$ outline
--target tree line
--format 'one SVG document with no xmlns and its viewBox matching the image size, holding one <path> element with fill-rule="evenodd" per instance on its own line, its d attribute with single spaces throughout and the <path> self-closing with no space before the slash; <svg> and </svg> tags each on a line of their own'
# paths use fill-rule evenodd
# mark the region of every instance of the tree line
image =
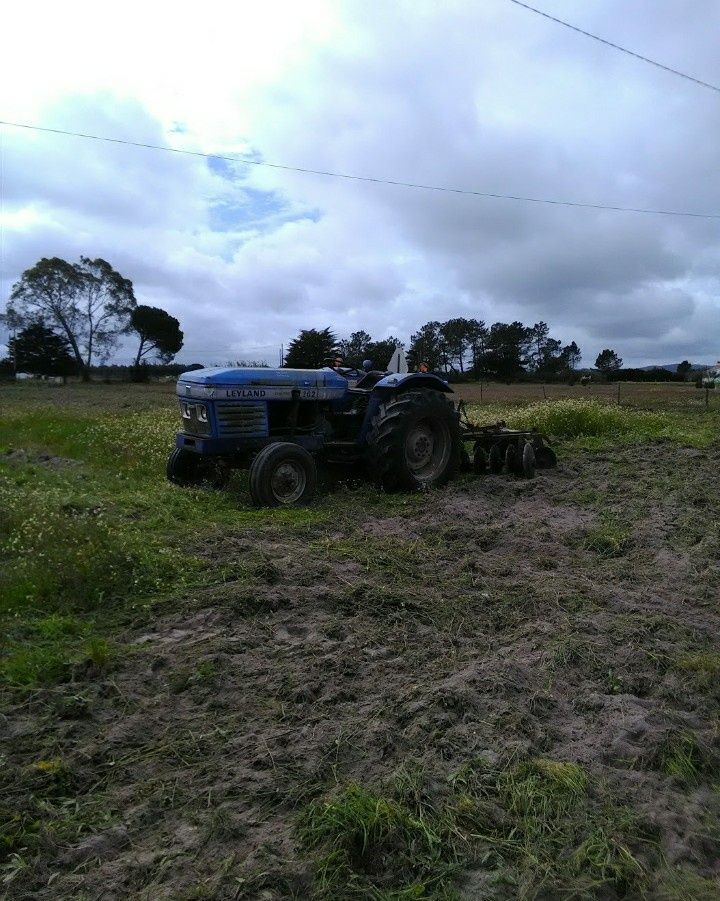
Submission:
<svg viewBox="0 0 720 901">
<path fill-rule="evenodd" d="M 576 370 L 582 358 L 580 349 L 575 341 L 565 344 L 550 335 L 550 327 L 543 321 L 527 327 L 518 321 L 507 323 L 498 322 L 488 326 L 481 320 L 456 317 L 443 322 L 431 320 L 412 334 L 406 356 L 410 369 L 419 369 L 424 362 L 430 370 L 451 378 L 485 378 L 511 381 L 519 378 L 530 377 L 549 381 L 568 377 Z M 362 330 L 352 333 L 349 338 L 339 339 L 330 328 L 302 330 L 289 346 L 284 365 L 293 368 L 318 368 L 339 357 L 345 365 L 359 367 L 368 358 L 378 369 L 386 366 L 396 348 L 405 346 L 399 339 L 392 337 L 378 341 Z M 607 349 L 597 356 L 596 365 L 602 372 L 611 372 L 620 368 L 622 361 L 613 350 Z"/>
<path fill-rule="evenodd" d="M 122 337 L 134 333 L 138 343 L 131 375 L 148 374 L 150 361 L 167 367 L 183 346 L 183 334 L 178 320 L 162 309 L 137 303 L 132 284 L 104 260 L 82 256 L 76 264 L 57 258 L 44 258 L 25 271 L 13 287 L 5 314 L 0 317 L 12 334 L 9 344 L 10 360 L 4 363 L 14 371 L 64 376 L 77 374 L 87 381 L 91 369 L 107 361 Z M 547 381 L 572 379 L 583 357 L 576 341 L 565 344 L 551 335 L 549 325 L 544 320 L 529 326 L 519 321 L 486 324 L 482 319 L 455 317 L 427 322 L 411 335 L 406 358 L 411 369 L 427 368 L 451 379 L 490 379 L 506 381 L 528 378 Z M 405 344 L 394 336 L 378 340 L 362 329 L 342 339 L 329 328 L 302 330 L 290 344 L 283 365 L 287 367 L 316 369 L 340 358 L 345 366 L 360 367 L 369 359 L 376 368 L 385 369 L 396 348 Z M 630 377 L 631 370 L 621 370 L 622 360 L 614 350 L 607 348 L 598 353 L 594 367 L 609 378 Z M 670 378 L 684 378 L 692 367 L 684 360 Z M 632 370 L 633 378 L 648 377 L 645 370 Z"/>
<path fill-rule="evenodd" d="M 418 368 L 419 362 L 425 362 L 431 370 L 439 371 L 444 374 L 511 381 L 527 375 L 547 381 L 565 377 L 576 369 L 582 358 L 580 349 L 575 341 L 565 345 L 559 340 L 551 336 L 549 326 L 543 320 L 528 327 L 518 320 L 510 323 L 498 322 L 489 325 L 478 319 L 456 317 L 443 322 L 430 320 L 411 336 L 407 358 L 411 368 Z"/>
<path fill-rule="evenodd" d="M 339 358 L 346 366 L 360 368 L 365 360 L 371 360 L 380 368 L 384 368 L 398 346 L 403 347 L 402 342 L 393 337 L 376 341 L 366 332 L 362 330 L 352 333 L 349 338 L 339 339 L 329 327 L 321 330 L 315 329 L 302 330 L 296 338 L 289 344 L 283 365 L 288 368 L 313 369 L 325 366 Z"/>
<path fill-rule="evenodd" d="M 133 365 L 136 371 L 152 359 L 168 364 L 182 347 L 184 337 L 178 320 L 162 309 L 137 303 L 132 284 L 103 259 L 81 256 L 79 262 L 71 263 L 60 258 L 44 258 L 24 272 L 13 288 L 2 320 L 12 334 L 9 343 L 10 360 L 14 370 L 40 374 L 64 376 L 77 374 L 87 381 L 93 363 L 107 361 L 123 335 L 134 334 L 139 341 Z"/>
</svg>

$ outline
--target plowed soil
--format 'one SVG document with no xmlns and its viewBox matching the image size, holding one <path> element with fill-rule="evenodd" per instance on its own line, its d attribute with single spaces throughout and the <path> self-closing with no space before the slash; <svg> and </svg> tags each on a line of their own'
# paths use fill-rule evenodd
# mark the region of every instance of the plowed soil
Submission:
<svg viewBox="0 0 720 901">
<path fill-rule="evenodd" d="M 5 789 L 21 805 L 30 793 L 51 795 L 56 773 L 27 771 L 37 757 L 63 759 L 62 790 L 83 803 L 83 823 L 33 856 L 32 874 L 18 873 L 4 886 L 9 898 L 306 898 L 318 891 L 316 855 L 298 839 L 297 818 L 313 799 L 330 797 L 344 785 L 381 786 L 409 761 L 422 768 L 431 791 L 441 796 L 450 774 L 479 757 L 497 767 L 536 758 L 578 762 L 612 802 L 632 810 L 635 827 L 623 840 L 645 874 L 641 885 L 610 879 L 580 893 L 528 881 L 524 897 L 672 897 L 668 873 L 697 877 L 695 897 L 720 897 L 720 795 L 718 791 L 720 676 L 720 453 L 661 444 L 599 453 L 580 452 L 530 482 L 501 476 L 462 479 L 448 488 L 384 508 L 364 505 L 347 489 L 348 515 L 290 530 L 274 524 L 225 530 L 191 550 L 213 560 L 235 559 L 243 572 L 236 580 L 182 597 L 127 625 L 123 639 L 128 650 L 104 673 L 75 673 L 70 683 L 12 696 L 0 719 L 5 755 Z M 477 850 L 470 852 L 454 884 L 461 898 L 515 898 L 522 883 L 489 878 L 500 865 Z M 504 873 L 522 867 L 505 859 Z"/>
</svg>

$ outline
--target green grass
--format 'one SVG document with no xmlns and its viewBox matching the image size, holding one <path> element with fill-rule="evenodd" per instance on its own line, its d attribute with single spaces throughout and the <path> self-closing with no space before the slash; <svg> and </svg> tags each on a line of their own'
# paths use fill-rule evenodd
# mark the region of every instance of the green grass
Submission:
<svg viewBox="0 0 720 901">
<path fill-rule="evenodd" d="M 720 678 L 720 653 L 710 651 L 681 654 L 675 661 L 675 667 L 687 677 L 688 677 L 701 689 L 717 686 Z"/>
<path fill-rule="evenodd" d="M 643 889 L 651 875 L 636 853 L 647 842 L 635 818 L 576 763 L 539 758 L 497 769 L 478 759 L 451 775 L 445 793 L 435 796 L 421 769 L 402 769 L 384 785 L 374 788 L 351 783 L 340 788 L 329 797 L 309 803 L 298 821 L 299 842 L 316 855 L 315 897 L 393 899 L 456 897 L 459 872 L 469 867 L 487 870 L 490 881 L 515 886 L 516 898 L 532 898 L 544 892 L 551 897 L 584 897 L 601 888 L 624 892 Z"/>
<path fill-rule="evenodd" d="M 597 524 L 586 529 L 581 541 L 582 546 L 587 550 L 591 551 L 601 558 L 612 558 L 622 556 L 631 547 L 632 537 L 632 531 L 631 527 L 606 514 L 602 516 Z"/>
<path fill-rule="evenodd" d="M 22 393 L 16 405 L 4 411 L 0 423 L 0 616 L 0 632 L 6 636 L 0 647 L 0 681 L 21 686 L 43 685 L 72 678 L 78 666 L 89 663 L 96 672 L 108 666 L 114 653 L 104 636 L 129 616 L 148 615 L 152 605 L 193 590 L 202 590 L 229 580 L 256 579 L 245 559 L 208 559 L 206 547 L 248 527 L 310 530 L 334 515 L 333 504 L 321 502 L 308 508 L 257 511 L 247 506 L 242 477 L 234 491 L 179 490 L 165 481 L 164 466 L 177 426 L 173 398 L 168 398 L 168 409 L 135 411 L 129 396 L 125 406 L 108 411 L 100 407 L 22 407 Z M 63 631 L 62 616 L 75 622 L 75 635 Z M 42 632 L 53 621 L 59 634 Z M 105 386 L 92 386 L 96 394 L 106 392 Z"/>
<path fill-rule="evenodd" d="M 675 778 L 682 783 L 689 786 L 697 785 L 707 767 L 706 756 L 700 748 L 694 735 L 687 732 L 677 732 L 671 734 L 665 742 L 660 752 L 660 768 L 666 774 Z"/>
<path fill-rule="evenodd" d="M 32 687 L 70 680 L 80 668 L 97 673 L 105 670 L 112 664 L 117 652 L 113 645 L 104 638 L 94 634 L 94 624 L 90 619 L 52 613 L 48 616 L 35 618 L 14 617 L 7 620 L 7 633 L 5 651 L 0 660 L 0 680 L 15 686 Z"/>
</svg>

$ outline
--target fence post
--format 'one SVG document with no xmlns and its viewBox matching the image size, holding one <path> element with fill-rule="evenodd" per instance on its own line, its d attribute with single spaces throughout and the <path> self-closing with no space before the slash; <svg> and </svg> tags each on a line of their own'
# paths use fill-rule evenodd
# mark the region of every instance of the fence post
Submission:
<svg viewBox="0 0 720 901">
<path fill-rule="evenodd" d="M 480 385 L 480 401 L 482 404 L 483 400 L 483 385 L 481 380 Z"/>
<path fill-rule="evenodd" d="M 710 390 L 708 386 L 706 386 L 705 391 L 705 408 L 708 409 L 709 405 L 709 390 Z"/>
<path fill-rule="evenodd" d="M 547 396 L 545 386 L 543 383 L 542 387 L 544 399 L 547 399 Z"/>
<path fill-rule="evenodd" d="M 620 394 L 621 384 L 622 383 L 618 382 L 617 387 L 617 404 L 620 405 Z"/>
</svg>

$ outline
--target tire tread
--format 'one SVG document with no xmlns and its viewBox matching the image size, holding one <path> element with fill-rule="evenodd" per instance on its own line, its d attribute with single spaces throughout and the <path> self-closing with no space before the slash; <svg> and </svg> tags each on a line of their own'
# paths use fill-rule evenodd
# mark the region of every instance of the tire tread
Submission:
<svg viewBox="0 0 720 901">
<path fill-rule="evenodd" d="M 368 435 L 368 449 L 367 460 L 371 478 L 386 491 L 403 490 L 415 490 L 421 485 L 405 467 L 402 447 L 397 440 L 403 422 L 416 416 L 420 413 L 446 416 L 450 431 L 452 446 L 449 460 L 445 470 L 432 484 L 438 486 L 444 484 L 455 475 L 461 464 L 461 443 L 452 403 L 440 391 L 414 391 L 393 395 L 381 404 L 371 423 Z"/>
</svg>

